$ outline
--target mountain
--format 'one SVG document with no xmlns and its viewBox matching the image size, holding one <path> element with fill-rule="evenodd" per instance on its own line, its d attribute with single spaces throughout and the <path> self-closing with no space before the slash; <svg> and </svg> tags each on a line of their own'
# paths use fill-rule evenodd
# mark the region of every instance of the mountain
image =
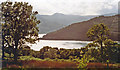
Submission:
<svg viewBox="0 0 120 70">
<path fill-rule="evenodd" d="M 56 13 L 52 15 L 37 15 L 37 19 L 38 19 L 42 22 L 38 25 L 39 29 L 39 33 L 42 34 L 44 34 L 58 30 L 69 25 L 73 23 L 85 21 L 97 16 L 98 15 L 92 16 L 87 16 L 73 15 L 67 15 L 60 13 Z"/>
<path fill-rule="evenodd" d="M 109 14 L 104 14 L 104 16 L 112 16 L 117 14 L 119 13 L 107 13 Z"/>
<path fill-rule="evenodd" d="M 120 33 L 119 31 L 118 33 L 118 16 L 120 17 L 120 15 L 113 15 L 115 16 L 101 16 L 93 18 L 89 20 L 77 23 L 72 24 L 59 30 L 52 32 L 49 33 L 44 36 L 43 35 L 43 39 L 52 40 L 79 40 L 83 41 L 90 40 L 88 39 L 86 34 L 89 29 L 95 24 L 103 23 L 108 26 L 108 27 L 110 30 L 111 35 L 108 37 L 111 38 L 113 40 L 118 40 L 118 34 L 119 32 Z"/>
</svg>

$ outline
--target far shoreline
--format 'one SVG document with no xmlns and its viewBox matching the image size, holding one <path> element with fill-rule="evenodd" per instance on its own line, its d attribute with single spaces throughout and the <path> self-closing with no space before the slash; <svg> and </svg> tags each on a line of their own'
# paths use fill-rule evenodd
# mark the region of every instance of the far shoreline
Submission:
<svg viewBox="0 0 120 70">
<path fill-rule="evenodd" d="M 67 41 L 94 41 L 92 40 L 81 40 L 77 39 L 79 40 L 75 39 L 49 39 L 39 38 L 39 40 L 58 40 L 62 41 L 60 40 L 64 41 L 62 40 Z M 113 41 L 120 42 L 120 41 L 113 40 Z"/>
<path fill-rule="evenodd" d="M 91 40 L 83 40 L 71 39 L 49 39 L 39 38 L 39 40 L 59 40 L 70 41 L 93 41 Z"/>
<path fill-rule="evenodd" d="M 94 40 L 86 40 L 74 39 L 46 39 L 43 37 L 47 34 L 41 34 L 39 35 L 43 35 L 37 39 L 40 40 L 51 40 L 56 41 L 54 40 L 59 41 L 91 41 L 92 42 Z M 120 43 L 120 41 L 112 40 L 119 43 Z"/>
</svg>

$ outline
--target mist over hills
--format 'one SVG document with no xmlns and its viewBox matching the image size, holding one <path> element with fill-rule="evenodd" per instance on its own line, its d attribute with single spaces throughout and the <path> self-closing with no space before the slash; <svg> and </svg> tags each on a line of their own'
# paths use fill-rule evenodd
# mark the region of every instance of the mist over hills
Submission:
<svg viewBox="0 0 120 70">
<path fill-rule="evenodd" d="M 115 16 L 109 15 L 111 16 L 101 16 L 93 18 L 87 21 L 88 20 L 81 22 L 75 23 L 61 29 L 53 32 L 51 32 L 44 36 L 43 39 L 52 40 L 82 40 L 80 41 L 84 40 L 82 41 L 90 40 L 88 39 L 86 34 L 89 29 L 95 24 L 103 23 L 108 26 L 108 27 L 110 30 L 111 35 L 108 37 L 111 38 L 113 40 L 118 40 L 118 34 L 120 34 L 120 32 L 118 30 L 118 16 L 120 16 L 120 15 L 113 15 Z"/>
<path fill-rule="evenodd" d="M 37 19 L 38 19 L 42 22 L 38 25 L 39 29 L 39 33 L 42 34 L 44 34 L 58 30 L 69 25 L 73 23 L 85 21 L 97 16 L 98 15 L 95 15 L 91 16 L 93 15 L 87 16 L 73 15 L 67 15 L 60 13 L 56 13 L 52 15 L 37 15 Z"/>
</svg>

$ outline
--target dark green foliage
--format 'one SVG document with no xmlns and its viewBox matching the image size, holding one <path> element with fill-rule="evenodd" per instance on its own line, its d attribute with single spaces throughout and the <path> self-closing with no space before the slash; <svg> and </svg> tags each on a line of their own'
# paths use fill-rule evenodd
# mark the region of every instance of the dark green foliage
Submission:
<svg viewBox="0 0 120 70">
<path fill-rule="evenodd" d="M 91 38 L 89 39 L 94 40 L 99 41 L 99 42 L 104 40 L 110 35 L 108 27 L 105 25 L 103 24 L 105 23 L 102 23 L 94 25 L 90 30 L 89 28 L 89 31 L 87 33 L 88 38 Z"/>
<path fill-rule="evenodd" d="M 61 49 L 63 48 L 59 49 L 53 48 L 46 46 L 47 47 L 42 47 L 44 48 L 40 49 L 40 55 L 39 53 L 40 57 L 40 58 L 44 59 L 42 58 L 47 58 L 56 59 L 54 58 L 63 59 L 69 59 L 70 55 L 71 56 L 74 58 L 76 57 L 74 56 L 80 57 L 80 51 L 82 50 L 78 49 Z M 83 50 L 84 52 L 86 51 L 84 50 Z"/>
<path fill-rule="evenodd" d="M 18 55 L 21 56 L 31 56 L 36 58 L 45 59 L 45 58 L 56 59 L 56 58 L 59 59 L 72 59 L 70 60 L 78 58 L 82 58 L 82 56 L 80 56 L 85 54 L 85 52 L 89 51 L 85 49 L 87 48 L 75 49 L 61 49 L 63 50 L 54 48 L 47 46 L 46 46 L 40 49 L 40 51 L 35 51 L 31 49 L 27 46 L 28 47 L 22 47 L 17 50 L 18 51 L 19 51 Z M 6 51 L 4 52 L 9 54 L 10 52 L 9 53 L 10 49 L 8 48 L 4 49 L 8 51 Z M 81 52 L 82 50 L 82 54 Z M 11 53 L 13 53 L 12 51 Z"/>
<path fill-rule="evenodd" d="M 108 39 L 108 37 L 110 34 L 109 35 L 109 30 L 106 25 L 105 26 L 102 22 L 101 24 L 95 25 L 90 29 L 89 30 L 87 33 L 87 35 L 92 41 L 93 39 L 93 43 L 90 43 L 85 47 L 89 48 L 88 52 L 85 54 L 90 55 L 96 59 L 96 60 L 93 61 L 102 62 L 108 62 L 113 63 L 118 62 L 118 58 L 119 52 L 118 48 L 120 47 L 117 42 L 113 41 L 110 39 Z"/>
<path fill-rule="evenodd" d="M 2 28 L 3 44 L 3 48 L 5 47 L 9 47 L 13 48 L 14 60 L 16 61 L 18 56 L 18 52 L 17 50 L 21 45 L 25 43 L 25 41 L 32 43 L 36 43 L 35 42 L 38 38 L 38 30 L 39 32 L 37 25 L 38 23 L 39 25 L 40 21 L 36 19 L 35 15 L 39 13 L 36 11 L 37 12 L 32 12 L 32 8 L 33 8 L 32 6 L 25 2 L 24 3 L 22 2 L 14 2 L 16 3 L 8 2 L 2 2 L 1 5 L 1 9 L 2 7 L 1 11 L 2 15 L 2 19 L 4 23 L 2 23 Z"/>
</svg>

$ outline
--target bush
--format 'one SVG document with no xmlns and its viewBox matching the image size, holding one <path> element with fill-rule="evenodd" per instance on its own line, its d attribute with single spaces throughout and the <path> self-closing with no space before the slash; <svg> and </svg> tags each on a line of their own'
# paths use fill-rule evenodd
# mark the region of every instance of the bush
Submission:
<svg viewBox="0 0 120 70">
<path fill-rule="evenodd" d="M 21 56 L 20 55 L 19 60 L 43 60 L 41 59 L 30 56 Z"/>
<path fill-rule="evenodd" d="M 85 56 L 84 54 L 83 58 L 79 59 L 78 57 L 78 61 L 80 63 L 76 65 L 78 65 L 78 68 L 86 68 L 88 63 L 89 63 L 90 60 L 94 60 L 94 58 L 89 57 L 91 56 Z"/>
<path fill-rule="evenodd" d="M 51 61 L 51 59 L 50 58 L 46 58 L 43 60 L 47 61 Z"/>
</svg>

